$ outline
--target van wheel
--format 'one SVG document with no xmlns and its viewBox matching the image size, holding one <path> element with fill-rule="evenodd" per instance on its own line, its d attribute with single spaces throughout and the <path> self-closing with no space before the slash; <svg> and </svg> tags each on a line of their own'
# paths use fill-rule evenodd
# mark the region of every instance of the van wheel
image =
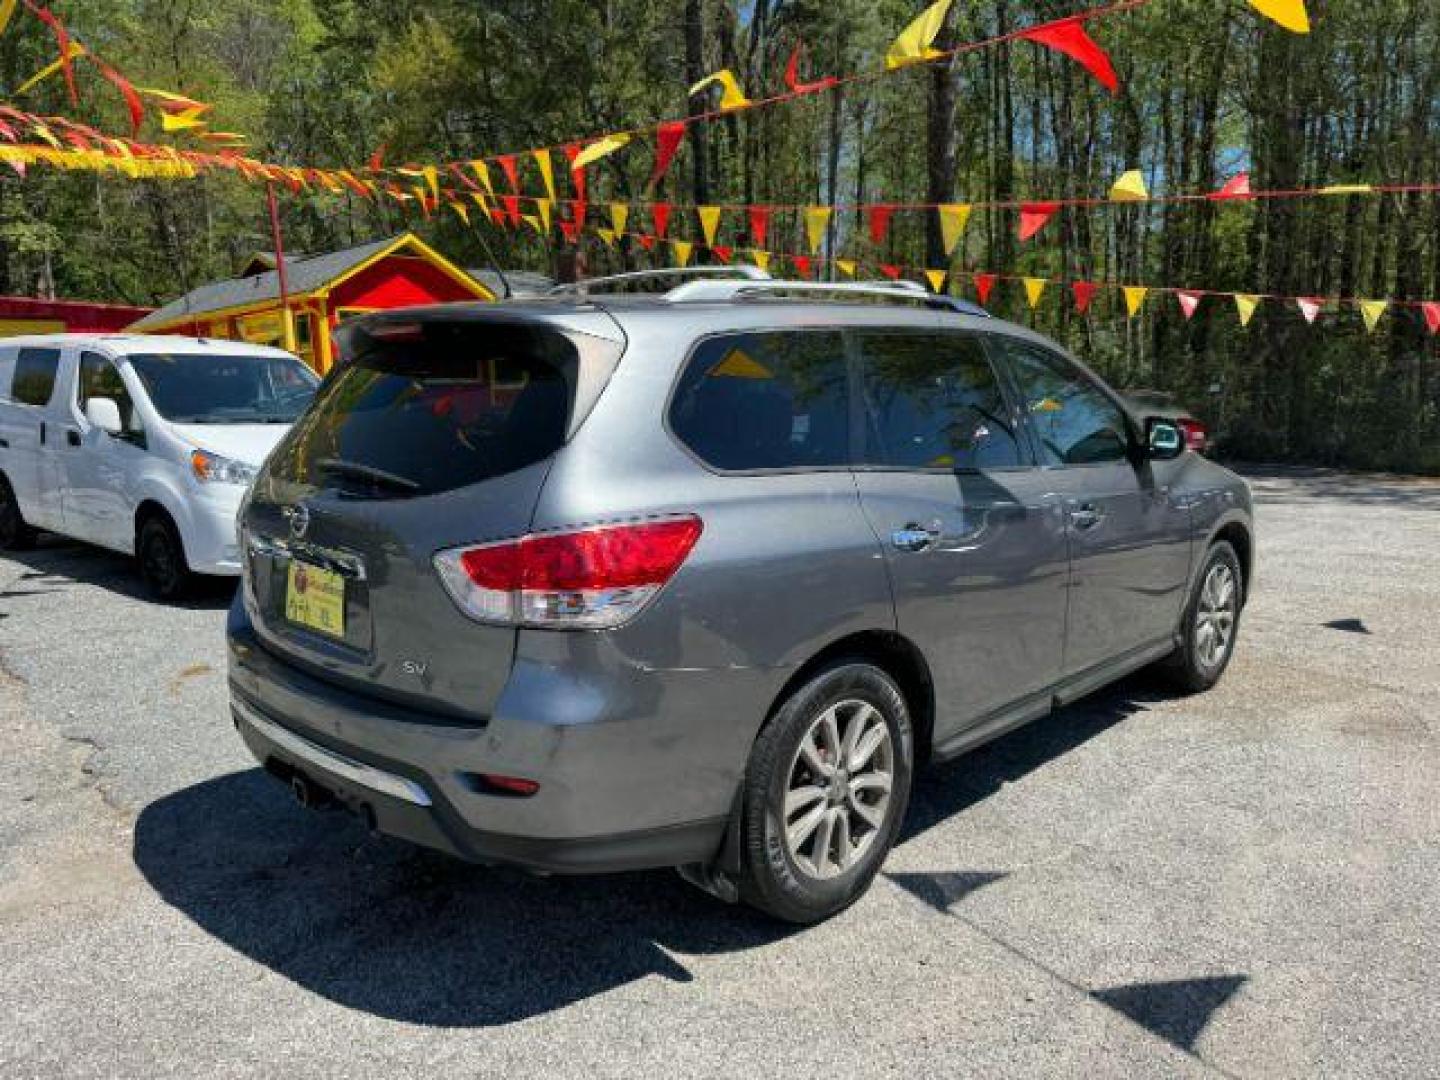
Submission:
<svg viewBox="0 0 1440 1080">
<path fill-rule="evenodd" d="M 747 768 L 742 799 L 740 894 L 746 902 L 779 919 L 804 924 L 817 922 L 844 910 L 867 890 L 893 843 L 908 804 L 914 757 L 912 726 L 904 697 L 888 674 L 868 663 L 841 661 L 821 671 L 787 698 L 756 740 Z"/>
<path fill-rule="evenodd" d="M 1197 693 L 1210 689 L 1219 681 L 1233 656 L 1244 599 L 1243 569 L 1236 553 L 1228 542 L 1220 541 L 1209 549 L 1182 618 L 1180 646 L 1161 665 L 1167 677 L 1185 692 Z"/>
<path fill-rule="evenodd" d="M 36 531 L 25 522 L 17 500 L 8 479 L 0 475 L 0 550 L 25 550 L 34 546 L 36 539 Z"/>
<path fill-rule="evenodd" d="M 167 517 L 156 514 L 146 519 L 141 525 L 137 541 L 137 554 L 141 575 L 151 596 L 162 601 L 172 601 L 182 598 L 189 590 L 193 577 L 186 560 L 181 539 L 175 526 Z"/>
</svg>

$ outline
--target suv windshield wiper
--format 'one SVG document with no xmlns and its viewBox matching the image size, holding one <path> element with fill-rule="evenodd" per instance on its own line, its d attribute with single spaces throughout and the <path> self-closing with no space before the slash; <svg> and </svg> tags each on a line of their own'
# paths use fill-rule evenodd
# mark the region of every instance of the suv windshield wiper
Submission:
<svg viewBox="0 0 1440 1080">
<path fill-rule="evenodd" d="M 414 494 L 422 490 L 422 485 L 412 479 L 371 466 L 356 462 L 333 458 L 325 458 L 316 461 L 315 466 L 322 472 L 367 481 L 376 485 Z"/>
</svg>

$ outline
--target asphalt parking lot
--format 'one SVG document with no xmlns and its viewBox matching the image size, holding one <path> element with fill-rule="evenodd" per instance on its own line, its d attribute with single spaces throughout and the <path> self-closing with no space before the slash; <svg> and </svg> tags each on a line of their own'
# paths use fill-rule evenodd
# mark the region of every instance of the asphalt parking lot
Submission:
<svg viewBox="0 0 1440 1080">
<path fill-rule="evenodd" d="M 249 760 L 227 720 L 221 635 L 229 590 L 220 587 L 179 610 L 146 602 L 126 560 L 58 540 L 0 562 L 0 1076 L 375 1075 L 746 1075 L 1437 1076 L 1440 1056 L 1440 483 L 1293 472 L 1257 474 L 1260 579 L 1232 669 L 1216 692 L 1184 700 L 1143 674 L 923 778 L 905 837 L 867 898 L 830 924 L 798 932 L 708 899 L 668 873 L 549 880 L 471 867 L 367 835 L 347 818 L 303 812 Z"/>
</svg>

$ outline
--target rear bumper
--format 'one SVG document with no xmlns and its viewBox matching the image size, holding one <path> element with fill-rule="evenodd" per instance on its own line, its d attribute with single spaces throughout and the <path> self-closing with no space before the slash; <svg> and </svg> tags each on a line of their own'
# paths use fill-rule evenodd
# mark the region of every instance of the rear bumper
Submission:
<svg viewBox="0 0 1440 1080">
<path fill-rule="evenodd" d="M 737 729 L 732 721 L 710 734 L 693 698 L 665 705 L 660 676 L 650 673 L 662 710 L 637 708 L 625 718 L 580 722 L 537 694 L 519 668 L 487 725 L 460 723 L 347 691 L 281 660 L 263 647 L 237 599 L 229 625 L 231 710 L 234 723 L 255 758 L 283 780 L 297 775 L 369 821 L 376 831 L 477 862 L 511 864 L 549 872 L 588 873 L 656 868 L 708 861 L 718 852 L 753 732 Z M 475 773 L 496 773 L 538 780 L 541 790 L 530 798 L 495 794 L 476 785 Z M 692 694 L 713 699 L 718 688 L 692 674 Z M 575 674 L 564 680 L 573 694 Z"/>
</svg>

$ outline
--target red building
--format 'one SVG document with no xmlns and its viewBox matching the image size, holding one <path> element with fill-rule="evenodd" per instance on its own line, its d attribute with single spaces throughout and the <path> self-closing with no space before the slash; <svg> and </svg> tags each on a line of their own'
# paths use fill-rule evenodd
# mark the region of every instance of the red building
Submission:
<svg viewBox="0 0 1440 1080">
<path fill-rule="evenodd" d="M 150 312 L 149 308 L 90 303 L 64 300 L 49 300 L 19 297 L 0 297 L 0 338 L 32 334 L 58 333 L 113 332 L 122 330 Z"/>
<path fill-rule="evenodd" d="M 254 257 L 238 278 L 205 285 L 134 322 L 128 329 L 139 332 L 181 334 L 286 346 L 323 374 L 333 362 L 332 330 L 344 319 L 371 311 L 423 304 L 470 300 L 494 300 L 493 292 L 410 233 L 388 239 L 324 255 L 285 255 L 288 304 L 282 307 L 274 256 L 264 252 Z"/>
</svg>

